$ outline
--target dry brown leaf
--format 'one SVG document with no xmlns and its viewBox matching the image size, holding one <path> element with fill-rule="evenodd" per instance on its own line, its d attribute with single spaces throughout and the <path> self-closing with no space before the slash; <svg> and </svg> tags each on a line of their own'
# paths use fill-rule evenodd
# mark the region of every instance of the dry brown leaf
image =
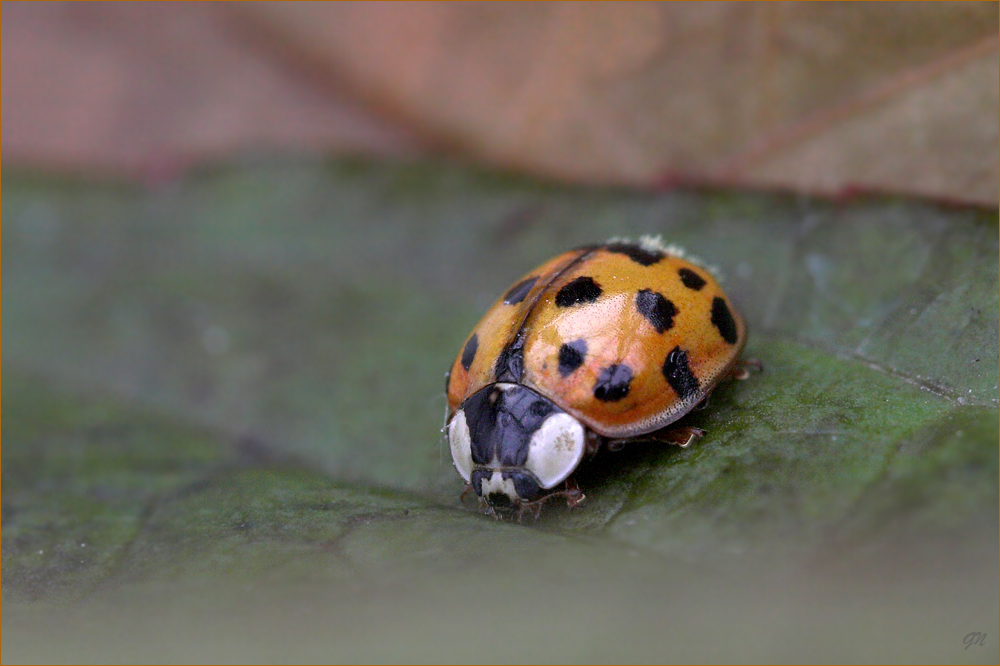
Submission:
<svg viewBox="0 0 1000 666">
<path fill-rule="evenodd" d="M 426 133 L 480 159 L 562 179 L 646 185 L 679 180 L 783 187 L 835 195 L 849 188 L 897 191 L 989 204 L 998 202 L 998 6 L 994 3 L 730 3 L 372 4 L 263 3 L 243 5 L 237 10 L 352 84 L 369 102 L 392 111 Z"/>
<path fill-rule="evenodd" d="M 437 144 L 484 162 L 565 180 L 649 186 L 686 182 L 778 187 L 835 195 L 854 188 L 904 192 L 993 205 L 998 202 L 998 102 L 997 7 L 994 3 L 858 4 L 593 3 L 521 4 L 251 4 L 232 8 L 194 4 L 12 4 L 3 5 L 3 144 L 8 163 L 157 174 L 250 147 L 334 153 L 414 154 Z"/>
<path fill-rule="evenodd" d="M 10 164 L 26 164 L 88 172 L 166 176 L 197 160 L 216 159 L 237 150 L 250 148 L 379 153 L 413 152 L 420 143 L 408 131 L 383 121 L 331 86 L 306 78 L 252 46 L 232 30 L 228 15 L 202 3 L 4 3 L 2 29 L 2 126 L 3 158 Z"/>
</svg>

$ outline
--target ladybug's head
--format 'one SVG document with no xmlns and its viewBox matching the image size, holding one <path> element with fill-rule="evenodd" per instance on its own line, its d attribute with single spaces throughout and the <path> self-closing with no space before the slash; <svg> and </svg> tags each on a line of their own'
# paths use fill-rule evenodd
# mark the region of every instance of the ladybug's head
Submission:
<svg viewBox="0 0 1000 666">
<path fill-rule="evenodd" d="M 497 383 L 485 387 L 465 400 L 449 421 L 447 429 L 450 447 L 456 469 L 486 503 L 492 513 L 502 516 L 508 515 L 547 495 L 546 491 L 567 479 L 581 461 L 586 447 L 586 430 L 579 421 L 533 390 L 519 384 Z"/>
</svg>

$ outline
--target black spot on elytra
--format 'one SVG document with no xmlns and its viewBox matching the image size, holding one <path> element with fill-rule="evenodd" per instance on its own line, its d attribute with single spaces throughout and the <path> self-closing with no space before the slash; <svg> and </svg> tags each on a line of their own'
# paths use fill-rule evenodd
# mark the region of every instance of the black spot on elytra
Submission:
<svg viewBox="0 0 1000 666">
<path fill-rule="evenodd" d="M 691 269 L 685 268 L 679 268 L 678 273 L 684 286 L 690 289 L 697 291 L 703 288 L 707 283 L 705 279 Z"/>
<path fill-rule="evenodd" d="M 559 350 L 558 359 L 558 371 L 562 377 L 566 377 L 571 374 L 583 364 L 587 351 L 587 344 L 585 340 L 581 339 L 562 344 Z"/>
<path fill-rule="evenodd" d="M 613 402 L 623 399 L 629 393 L 630 383 L 633 377 L 633 370 L 625 364 L 614 364 L 602 370 L 597 379 L 593 392 L 596 399 L 605 402 Z"/>
<path fill-rule="evenodd" d="M 445 393 L 449 392 L 451 374 L 450 370 L 445 373 Z"/>
<path fill-rule="evenodd" d="M 723 339 L 729 344 L 735 344 L 738 337 L 738 333 L 736 324 L 725 300 L 720 297 L 714 297 L 712 307 L 711 322 L 719 331 Z"/>
<path fill-rule="evenodd" d="M 505 294 L 503 302 L 508 305 L 513 305 L 522 302 L 527 295 L 538 280 L 538 276 L 534 276 L 521 281 L 515 285 Z"/>
<path fill-rule="evenodd" d="M 660 261 L 664 256 L 663 252 L 656 250 L 648 250 L 643 248 L 637 244 L 627 243 L 613 243 L 604 247 L 609 252 L 624 254 L 634 261 L 644 266 L 650 266 Z"/>
<path fill-rule="evenodd" d="M 673 317 L 677 314 L 677 310 L 673 303 L 657 292 L 647 289 L 642 289 L 637 293 L 635 301 L 637 310 L 645 317 L 658 333 L 662 333 L 673 328 Z"/>
<path fill-rule="evenodd" d="M 603 292 L 599 284 L 591 277 L 583 276 L 575 279 L 565 285 L 557 292 L 555 300 L 556 305 L 560 307 L 568 307 L 582 303 L 590 303 L 595 301 L 600 297 Z"/>
<path fill-rule="evenodd" d="M 662 371 L 667 383 L 671 386 L 681 399 L 685 400 L 698 391 L 699 387 L 698 381 L 690 369 L 687 351 L 681 350 L 678 345 L 668 354 L 663 366 Z"/>
<path fill-rule="evenodd" d="M 461 362 L 463 367 L 467 372 L 470 368 L 478 349 L 478 336 L 475 332 L 467 342 L 462 353 Z"/>
</svg>

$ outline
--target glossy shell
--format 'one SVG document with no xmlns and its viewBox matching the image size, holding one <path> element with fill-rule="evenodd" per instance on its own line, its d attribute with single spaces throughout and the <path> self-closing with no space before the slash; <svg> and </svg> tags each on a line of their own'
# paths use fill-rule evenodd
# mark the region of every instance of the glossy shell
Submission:
<svg viewBox="0 0 1000 666">
<path fill-rule="evenodd" d="M 447 389 L 450 416 L 464 400 L 486 385 L 499 381 L 522 383 L 544 395 L 597 433 L 610 438 L 631 437 L 651 432 L 674 422 L 702 400 L 738 359 L 745 342 L 745 324 L 709 271 L 669 250 L 646 243 L 613 243 L 574 250 L 557 256 L 518 280 L 489 310 L 473 330 L 451 368 Z"/>
</svg>

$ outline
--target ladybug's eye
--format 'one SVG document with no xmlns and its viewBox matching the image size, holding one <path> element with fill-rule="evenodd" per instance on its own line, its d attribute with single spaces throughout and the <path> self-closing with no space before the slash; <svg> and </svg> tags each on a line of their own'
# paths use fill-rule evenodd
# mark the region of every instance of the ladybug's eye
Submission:
<svg viewBox="0 0 1000 666">
<path fill-rule="evenodd" d="M 542 488 L 549 489 L 566 479 L 576 468 L 582 459 L 585 448 L 585 435 L 583 426 L 573 417 L 564 413 L 556 413 L 546 419 L 542 425 L 531 437 L 529 452 L 524 467 L 537 478 Z"/>
<path fill-rule="evenodd" d="M 455 467 L 464 480 L 469 483 L 473 466 L 471 448 L 471 438 L 465 415 L 464 410 L 458 410 L 453 417 L 448 425 L 448 439 Z"/>
</svg>

